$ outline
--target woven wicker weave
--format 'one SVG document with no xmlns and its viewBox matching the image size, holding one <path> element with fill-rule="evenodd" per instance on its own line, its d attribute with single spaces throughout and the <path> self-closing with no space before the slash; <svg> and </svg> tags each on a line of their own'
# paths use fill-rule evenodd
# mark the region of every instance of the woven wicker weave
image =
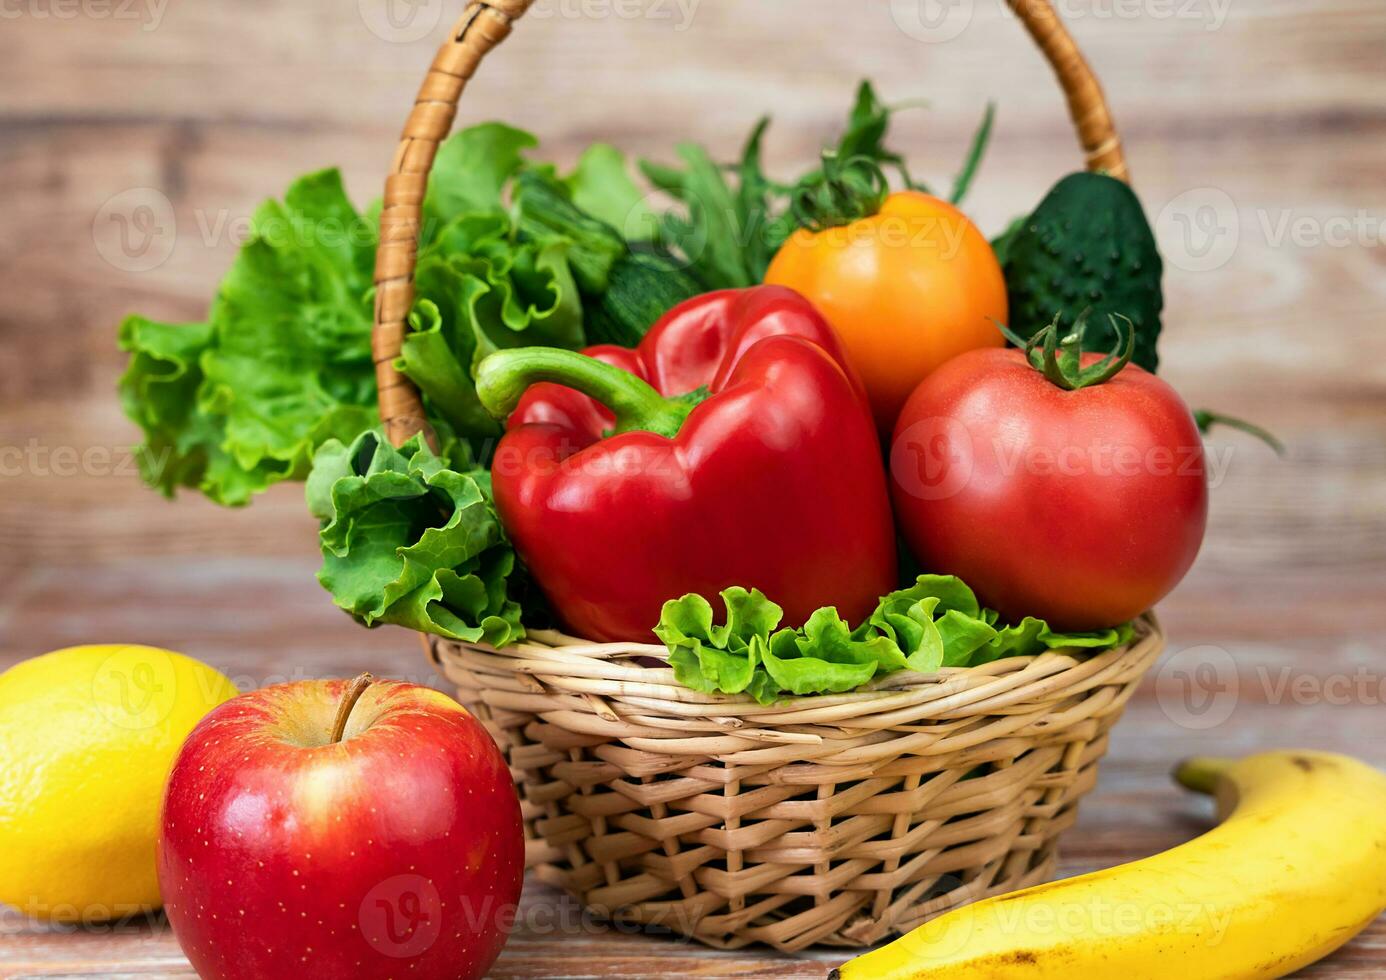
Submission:
<svg viewBox="0 0 1386 980">
<path fill-rule="evenodd" d="M 430 655 L 506 751 L 524 802 L 530 866 L 540 878 L 565 888 L 597 914 L 660 926 L 722 948 L 761 942 L 789 951 L 817 943 L 866 946 L 961 904 L 1044 881 L 1053 871 L 1058 836 L 1074 821 L 1077 800 L 1093 786 L 1108 731 L 1164 642 L 1151 617 L 1128 647 L 1095 655 L 1059 651 L 925 676 L 903 671 L 852 694 L 798 698 L 765 707 L 745 698 L 707 697 L 677 685 L 670 670 L 635 663 L 636 658 L 668 659 L 663 646 L 596 644 L 551 632 L 532 632 L 526 642 L 504 650 L 425 640 Z M 411 305 L 422 201 L 437 147 L 451 130 L 461 92 L 485 55 L 506 38 L 533 0 L 471 2 L 429 70 L 391 169 L 381 220 L 374 344 L 382 420 L 396 445 L 428 429 L 418 392 L 394 367 Z M 1007 0 L 1056 71 L 1090 169 L 1127 177 L 1122 149 L 1098 84 L 1047 0 Z"/>
<path fill-rule="evenodd" d="M 442 642 L 430 646 L 441 669 L 506 750 L 536 832 L 528 857 L 539 877 L 571 892 L 597 914 L 653 924 L 726 948 L 759 941 L 790 951 L 815 943 L 866 946 L 957 905 L 1042 882 L 1053 872 L 1057 837 L 1075 820 L 1077 800 L 1093 786 L 1111 725 L 1163 645 L 1152 619 L 1130 647 L 1087 657 L 1054 652 L 928 675 L 902 671 L 852 694 L 797 698 L 773 705 L 701 695 L 675 683 L 672 670 L 630 663 L 635 657 L 667 659 L 663 646 L 589 644 L 548 631 L 501 651 Z"/>
</svg>

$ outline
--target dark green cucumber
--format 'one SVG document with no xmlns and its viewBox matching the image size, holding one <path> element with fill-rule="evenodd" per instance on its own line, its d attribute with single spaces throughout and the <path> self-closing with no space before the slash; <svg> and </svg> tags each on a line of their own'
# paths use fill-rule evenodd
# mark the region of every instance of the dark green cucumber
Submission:
<svg viewBox="0 0 1386 980">
<path fill-rule="evenodd" d="M 577 208 L 559 182 L 544 171 L 530 171 L 519 177 L 516 198 L 521 233 L 535 238 L 561 237 L 572 243 L 567 256 L 582 301 L 587 342 L 633 346 L 639 343 L 651 326 L 672 307 L 705 291 L 673 258 L 659 252 L 634 252 L 615 228 Z"/>
<path fill-rule="evenodd" d="M 1136 332 L 1135 363 L 1153 372 L 1158 366 L 1157 342 L 1161 330 L 1163 265 L 1154 236 L 1139 200 L 1128 185 L 1106 175 L 1079 173 L 1061 179 L 1026 222 L 1003 237 L 1001 252 L 1009 293 L 1011 330 L 1029 339 L 1059 316 L 1064 324 L 1072 322 L 1086 310 L 1091 310 L 1089 332 L 1093 349 L 1113 347 L 1118 339 L 1108 315 L 1115 314 L 1129 318 Z"/>
<path fill-rule="evenodd" d="M 607 343 L 630 347 L 637 345 L 656 321 L 674 306 L 703 292 L 702 287 L 669 258 L 653 254 L 632 252 L 612 265 L 607 292 L 591 298 L 584 297 L 584 327 L 590 343 Z"/>
</svg>

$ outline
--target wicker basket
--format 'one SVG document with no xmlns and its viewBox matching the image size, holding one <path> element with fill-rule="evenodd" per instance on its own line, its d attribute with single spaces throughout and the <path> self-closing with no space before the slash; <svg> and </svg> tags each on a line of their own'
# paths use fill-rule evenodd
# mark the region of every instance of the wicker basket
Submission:
<svg viewBox="0 0 1386 980">
<path fill-rule="evenodd" d="M 793 951 L 815 943 L 867 946 L 958 905 L 1041 882 L 1053 874 L 1058 836 L 1074 822 L 1077 802 L 1094 784 L 1110 727 L 1164 645 L 1154 617 L 1142 621 L 1130 646 L 1093 655 L 1060 651 L 927 675 L 901 671 L 851 694 L 796 698 L 765 707 L 745 698 L 704 696 L 676 684 L 671 669 L 645 666 L 635 658 L 668 659 L 663 646 L 592 643 L 553 632 L 532 632 L 526 642 L 503 650 L 426 639 L 429 655 L 506 750 L 524 802 L 530 865 L 539 877 L 571 892 L 596 914 L 654 925 L 727 949 L 758 942 Z M 382 420 L 396 445 L 427 427 L 419 394 L 394 367 L 411 307 L 421 207 L 436 149 L 451 129 L 461 92 L 484 56 L 505 38 L 533 0 L 471 1 L 427 74 L 387 181 L 378 259 L 374 346 Z M 1008 0 L 1052 65 L 1064 89 L 1089 168 L 1127 177 L 1122 150 L 1098 84 L 1047 0 Z"/>
</svg>

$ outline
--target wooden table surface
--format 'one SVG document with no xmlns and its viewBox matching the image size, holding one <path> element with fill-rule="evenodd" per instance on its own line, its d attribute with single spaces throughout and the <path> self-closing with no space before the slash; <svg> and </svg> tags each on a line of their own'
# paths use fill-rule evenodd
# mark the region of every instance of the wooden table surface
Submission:
<svg viewBox="0 0 1386 980">
<path fill-rule="evenodd" d="M 358 201 L 372 198 L 414 88 L 456 4 L 421 0 L 390 21 L 381 0 L 83 3 L 34 2 L 0 10 L 0 633 L 0 669 L 50 649 L 83 642 L 143 642 L 182 650 L 222 668 L 246 689 L 288 679 L 374 673 L 432 682 L 414 637 L 396 630 L 362 631 L 335 611 L 313 580 L 315 534 L 296 487 L 279 487 L 244 511 L 225 512 L 189 495 L 170 505 L 139 486 L 129 467 L 133 431 L 116 406 L 114 326 L 128 310 L 177 321 L 199 318 L 254 205 L 303 171 L 339 162 Z M 1345 750 L 1386 769 L 1386 257 L 1386 7 L 1377 0 L 1070 2 L 1063 5 L 1106 85 L 1169 264 L 1165 375 L 1194 403 L 1253 418 L 1274 428 L 1291 447 L 1283 461 L 1235 435 L 1214 438 L 1218 475 L 1208 541 L 1195 571 L 1161 610 L 1172 647 L 1119 724 L 1101 778 L 1064 845 L 1065 874 L 1126 861 L 1174 845 L 1208 827 L 1209 807 L 1168 782 L 1170 764 L 1194 752 L 1239 753 L 1276 745 Z M 462 119 L 503 117 L 543 134 L 545 153 L 565 163 L 599 136 L 645 155 L 668 156 L 673 141 L 692 137 L 729 156 L 760 109 L 774 109 L 770 164 L 791 172 L 835 129 L 855 79 L 870 74 L 892 101 L 925 95 L 934 108 L 900 118 L 898 144 L 926 173 L 947 178 L 986 99 L 1000 101 L 996 142 L 970 208 L 989 231 L 1028 208 L 1076 159 L 1059 97 L 1016 24 L 995 0 L 954 3 L 963 18 L 930 27 L 925 3 L 782 0 L 718 4 L 541 0 L 540 8 L 474 82 Z M 559 894 L 533 883 L 497 977 L 821 976 L 838 954 L 721 953 L 595 924 Z M 0 911 L 0 977 L 190 977 L 168 928 L 150 922 L 71 933 L 46 929 Z M 1305 977 L 1386 976 L 1386 924 L 1380 923 Z M 176 222 L 133 250 L 118 235 L 149 201 L 166 201 Z"/>
</svg>

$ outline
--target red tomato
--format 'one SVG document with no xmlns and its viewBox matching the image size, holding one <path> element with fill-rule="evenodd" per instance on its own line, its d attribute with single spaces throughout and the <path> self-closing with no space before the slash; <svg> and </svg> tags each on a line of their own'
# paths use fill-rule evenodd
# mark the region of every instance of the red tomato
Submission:
<svg viewBox="0 0 1386 980">
<path fill-rule="evenodd" d="M 1044 617 L 1055 630 L 1080 631 L 1111 627 L 1145 612 L 1178 584 L 1195 560 L 1205 532 L 1208 496 L 1202 440 L 1190 411 L 1168 383 L 1132 364 L 1102 383 L 1067 391 L 1051 382 L 1018 350 L 984 349 L 961 354 L 925 379 L 910 396 L 896 425 L 891 455 L 892 489 L 900 529 L 927 571 L 957 574 L 1006 619 Z M 1084 368 L 1101 359 L 1096 355 L 1083 355 Z"/>
</svg>

